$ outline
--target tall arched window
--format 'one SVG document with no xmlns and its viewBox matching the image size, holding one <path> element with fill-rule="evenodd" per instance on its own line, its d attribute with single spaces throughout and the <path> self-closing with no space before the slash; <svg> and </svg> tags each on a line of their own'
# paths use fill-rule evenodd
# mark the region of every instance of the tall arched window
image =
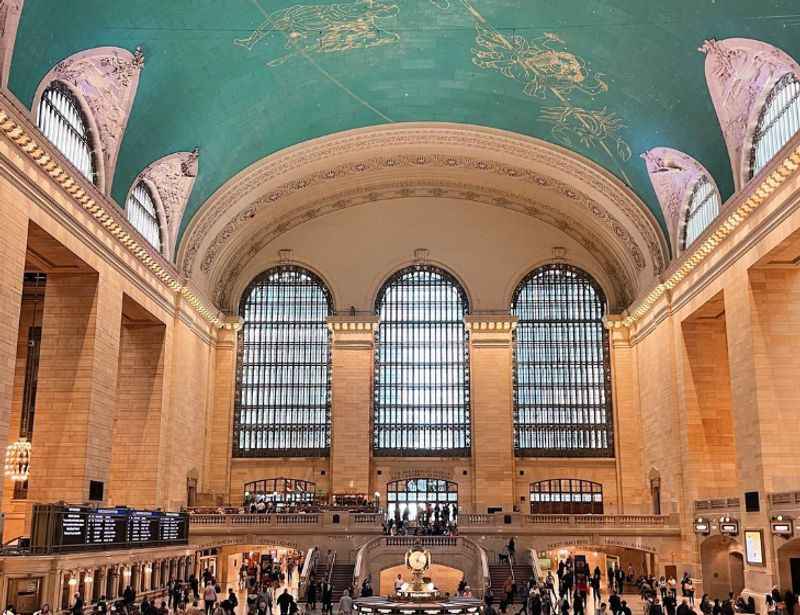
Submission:
<svg viewBox="0 0 800 615">
<path fill-rule="evenodd" d="M 61 82 L 53 82 L 43 93 L 38 107 L 37 125 L 46 138 L 51 141 L 62 154 L 87 178 L 94 183 L 96 182 L 96 171 L 91 139 L 86 119 L 74 94 Z"/>
<path fill-rule="evenodd" d="M 380 318 L 376 339 L 374 405 L 374 451 L 376 455 L 431 456 L 447 455 L 464 456 L 470 453 L 470 417 L 468 337 L 463 318 L 470 310 L 465 291 L 449 273 L 431 266 L 413 266 L 400 271 L 390 278 L 378 293 L 376 311 Z"/>
<path fill-rule="evenodd" d="M 330 436 L 330 334 L 325 321 L 333 310 L 330 293 L 322 281 L 310 271 L 294 266 L 279 266 L 265 272 L 256 278 L 244 292 L 240 308 L 243 324 L 240 337 L 234 424 L 233 453 L 235 457 L 322 456 L 328 453 Z"/>
<path fill-rule="evenodd" d="M 613 457 L 613 425 L 608 335 L 602 320 L 606 301 L 601 289 L 586 272 L 565 264 L 549 264 L 534 270 L 519 284 L 513 297 L 511 311 L 518 319 L 514 358 L 515 447 L 519 455 L 547 457 Z"/>
<path fill-rule="evenodd" d="M 788 73 L 779 80 L 769 94 L 760 115 L 753 139 L 753 146 L 751 152 L 751 171 L 749 179 L 759 172 L 792 137 L 800 128 L 800 82 L 793 74 Z"/>
<path fill-rule="evenodd" d="M 161 251 L 161 230 L 157 210 L 150 191 L 144 183 L 139 181 L 129 195 L 126 204 L 126 212 L 129 221 L 156 250 Z"/>
<path fill-rule="evenodd" d="M 687 249 L 697 238 L 713 221 L 719 213 L 721 205 L 721 197 L 713 182 L 705 175 L 698 180 L 693 188 L 686 214 L 682 245 L 682 249 Z"/>
</svg>

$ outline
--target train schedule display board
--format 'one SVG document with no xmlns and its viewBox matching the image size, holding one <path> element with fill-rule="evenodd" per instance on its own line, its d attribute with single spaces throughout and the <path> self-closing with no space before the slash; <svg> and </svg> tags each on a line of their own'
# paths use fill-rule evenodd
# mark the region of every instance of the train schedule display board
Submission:
<svg viewBox="0 0 800 615">
<path fill-rule="evenodd" d="M 147 547 L 188 544 L 189 528 L 188 514 L 181 513 L 135 510 L 124 507 L 100 508 L 55 504 L 55 505 L 34 505 L 31 535 L 31 548 L 33 552 L 59 552 L 98 549 Z"/>
</svg>

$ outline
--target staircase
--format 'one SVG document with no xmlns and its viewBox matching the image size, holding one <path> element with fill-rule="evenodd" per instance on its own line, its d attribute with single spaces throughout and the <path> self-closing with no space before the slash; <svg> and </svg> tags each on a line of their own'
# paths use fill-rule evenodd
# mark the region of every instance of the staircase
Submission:
<svg viewBox="0 0 800 615">
<path fill-rule="evenodd" d="M 508 564 L 504 563 L 489 566 L 491 582 L 491 589 L 497 602 L 504 600 L 505 596 L 503 589 L 506 582 L 507 578 L 511 576 L 511 568 Z M 520 587 L 527 587 L 528 582 L 533 573 L 531 565 L 513 565 L 514 576 L 517 591 L 514 597 L 514 602 L 519 603 L 521 599 L 520 596 Z"/>
<path fill-rule="evenodd" d="M 333 567 L 331 578 L 331 583 L 333 590 L 333 601 L 334 605 L 339 601 L 344 591 L 352 585 L 355 563 L 335 563 Z"/>
</svg>

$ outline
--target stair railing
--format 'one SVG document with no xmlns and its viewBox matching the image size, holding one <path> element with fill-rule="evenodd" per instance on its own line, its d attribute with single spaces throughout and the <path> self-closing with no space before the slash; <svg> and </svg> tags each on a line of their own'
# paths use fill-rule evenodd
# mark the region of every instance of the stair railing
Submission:
<svg viewBox="0 0 800 615">
<path fill-rule="evenodd" d="M 298 588 L 298 602 L 305 602 L 311 577 L 315 571 L 319 558 L 319 548 L 314 546 L 307 552 L 303 567 L 300 576 Z"/>
<path fill-rule="evenodd" d="M 336 558 L 336 551 L 332 551 L 328 563 L 329 568 L 328 569 L 328 575 L 327 580 L 328 584 L 332 586 L 332 580 L 333 574 Z"/>
</svg>

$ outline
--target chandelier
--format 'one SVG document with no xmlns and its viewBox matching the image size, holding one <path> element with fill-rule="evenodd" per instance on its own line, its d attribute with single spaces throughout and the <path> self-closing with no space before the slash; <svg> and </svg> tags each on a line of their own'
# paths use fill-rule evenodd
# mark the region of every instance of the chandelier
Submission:
<svg viewBox="0 0 800 615">
<path fill-rule="evenodd" d="M 15 482 L 23 482 L 29 479 L 31 444 L 26 438 L 23 437 L 6 447 L 5 467 L 5 476 Z"/>
</svg>

